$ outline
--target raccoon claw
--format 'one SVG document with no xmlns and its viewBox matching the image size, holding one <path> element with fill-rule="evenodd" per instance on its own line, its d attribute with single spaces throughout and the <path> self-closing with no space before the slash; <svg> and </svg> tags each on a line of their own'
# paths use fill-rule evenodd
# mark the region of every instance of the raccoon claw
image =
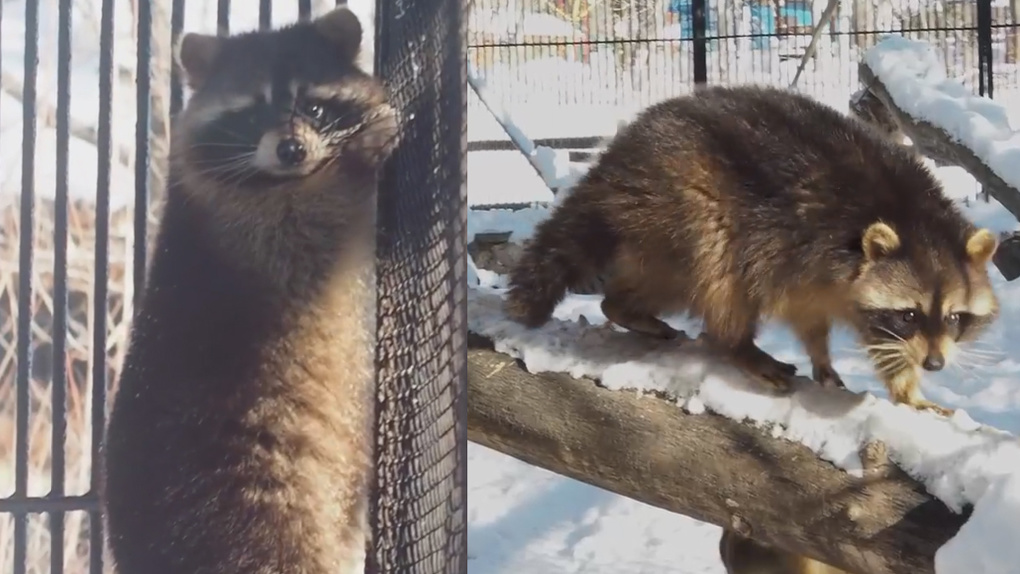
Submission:
<svg viewBox="0 0 1020 574">
<path fill-rule="evenodd" d="M 846 388 L 844 383 L 841 378 L 831 365 L 827 366 L 817 366 L 813 368 L 812 379 L 824 387 Z"/>
</svg>

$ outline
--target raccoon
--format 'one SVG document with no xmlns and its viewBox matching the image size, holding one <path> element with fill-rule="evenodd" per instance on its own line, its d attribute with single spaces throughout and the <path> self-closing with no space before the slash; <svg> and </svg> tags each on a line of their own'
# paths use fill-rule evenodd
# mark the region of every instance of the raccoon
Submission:
<svg viewBox="0 0 1020 574">
<path fill-rule="evenodd" d="M 367 542 L 367 491 L 372 474 L 374 384 L 376 187 L 380 168 L 397 143 L 398 121 L 381 83 L 355 66 L 363 29 L 351 11 L 341 8 L 315 19 L 272 30 L 221 37 L 189 33 L 176 44 L 177 65 L 194 93 L 173 125 L 168 190 L 143 294 L 131 328 L 131 340 L 106 431 L 105 468 L 101 497 L 108 526 L 110 551 L 120 574 L 361 574 Z"/>
<path fill-rule="evenodd" d="M 735 363 L 767 382 L 784 387 L 797 369 L 768 355 L 754 343 L 760 321 L 774 318 L 791 326 L 811 358 L 813 379 L 827 385 L 844 386 L 829 357 L 829 329 L 837 322 L 854 327 L 893 401 L 949 415 L 950 410 L 924 399 L 919 387 L 921 371 L 940 371 L 962 343 L 974 340 L 999 313 L 986 268 L 998 245 L 995 234 L 972 225 L 942 192 L 940 184 L 912 152 L 858 121 L 805 96 L 786 90 L 753 86 L 707 88 L 648 107 L 617 136 L 571 192 L 537 228 L 510 275 L 505 310 L 508 316 L 532 328 L 545 323 L 567 290 L 601 277 L 604 315 L 613 323 L 651 337 L 672 338 L 678 334 L 657 315 L 684 312 L 703 320 L 705 337 L 730 354 Z"/>
<path fill-rule="evenodd" d="M 724 529 L 720 541 L 720 556 L 728 574 L 854 574 L 804 556 L 789 553 L 763 544 L 741 535 L 729 529 Z"/>
</svg>

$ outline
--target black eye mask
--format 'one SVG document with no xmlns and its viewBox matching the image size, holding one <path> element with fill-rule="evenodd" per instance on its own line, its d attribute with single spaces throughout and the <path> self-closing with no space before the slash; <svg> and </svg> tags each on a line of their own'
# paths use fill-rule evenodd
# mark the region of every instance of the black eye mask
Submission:
<svg viewBox="0 0 1020 574">
<path fill-rule="evenodd" d="M 877 333 L 885 337 L 901 338 L 905 340 L 914 336 L 921 327 L 925 317 L 915 309 L 881 309 L 879 310 L 869 310 L 865 311 L 869 323 Z"/>
<path fill-rule="evenodd" d="M 356 127 L 363 121 L 364 109 L 355 103 L 328 99 L 321 99 L 305 98 L 298 106 L 297 112 L 324 134 L 346 131 Z"/>
</svg>

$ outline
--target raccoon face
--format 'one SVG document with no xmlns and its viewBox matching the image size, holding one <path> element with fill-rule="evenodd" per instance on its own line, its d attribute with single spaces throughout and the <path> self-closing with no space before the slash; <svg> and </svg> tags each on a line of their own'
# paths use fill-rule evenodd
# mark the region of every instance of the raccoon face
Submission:
<svg viewBox="0 0 1020 574">
<path fill-rule="evenodd" d="M 974 341 L 998 315 L 998 302 L 989 282 L 986 266 L 998 246 L 995 236 L 986 229 L 972 230 L 964 243 L 956 250 L 929 245 L 912 251 L 902 244 L 895 230 L 885 223 L 876 222 L 866 230 L 862 238 L 863 264 L 855 284 L 855 325 L 880 374 L 891 375 L 906 369 L 938 371 L 953 361 L 962 343 Z"/>
<path fill-rule="evenodd" d="M 225 186 L 249 187 L 301 178 L 327 169 L 376 168 L 387 158 L 395 143 L 397 127 L 395 114 L 380 83 L 357 67 L 355 63 L 362 37 L 362 27 L 352 12 L 341 7 L 315 20 L 272 31 L 243 33 L 229 38 L 189 33 L 181 39 L 177 52 L 178 64 L 194 93 L 179 118 L 175 136 L 180 163 L 193 174 Z"/>
</svg>

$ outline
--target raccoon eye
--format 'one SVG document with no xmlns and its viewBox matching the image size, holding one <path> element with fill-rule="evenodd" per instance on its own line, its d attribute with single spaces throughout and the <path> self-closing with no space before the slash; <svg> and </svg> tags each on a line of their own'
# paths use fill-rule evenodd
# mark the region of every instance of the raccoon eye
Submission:
<svg viewBox="0 0 1020 574">
<path fill-rule="evenodd" d="M 323 105 L 315 102 L 312 102 L 305 105 L 303 112 L 310 118 L 316 121 L 321 121 L 325 115 L 325 109 Z"/>
<path fill-rule="evenodd" d="M 945 318 L 946 323 L 951 326 L 955 326 L 955 325 L 959 324 L 961 318 L 959 313 L 949 313 Z"/>
<path fill-rule="evenodd" d="M 906 310 L 901 313 L 900 319 L 903 323 L 907 324 L 911 324 L 915 322 L 917 315 L 915 311 L 911 310 Z"/>
</svg>

